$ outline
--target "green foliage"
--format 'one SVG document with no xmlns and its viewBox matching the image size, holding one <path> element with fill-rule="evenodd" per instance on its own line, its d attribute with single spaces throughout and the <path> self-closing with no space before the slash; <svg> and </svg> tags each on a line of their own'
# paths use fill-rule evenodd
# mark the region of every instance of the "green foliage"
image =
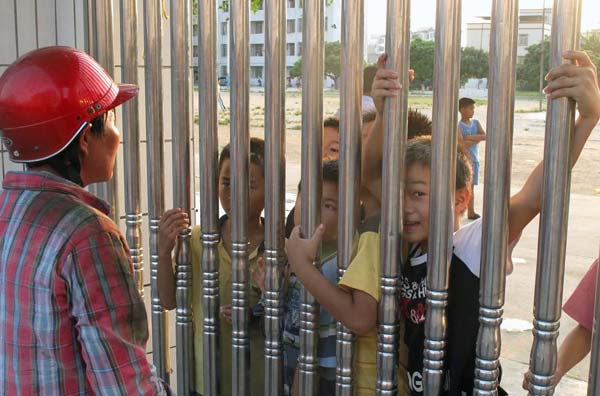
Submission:
<svg viewBox="0 0 600 396">
<path fill-rule="evenodd" d="M 525 91 L 539 91 L 540 75 L 540 67 L 542 43 L 539 43 L 528 46 L 526 49 L 527 53 L 522 61 L 517 65 L 516 78 L 517 89 Z M 542 76 L 545 76 L 549 69 L 550 59 L 550 41 L 547 37 L 543 42 L 544 48 L 544 64 Z"/>
<path fill-rule="evenodd" d="M 592 61 L 596 66 L 599 71 L 600 69 L 600 34 L 596 34 L 588 33 L 582 37 L 581 42 L 581 49 L 587 52 L 590 57 Z"/>
<path fill-rule="evenodd" d="M 338 40 L 337 42 L 325 43 L 324 53 L 325 51 L 324 62 L 324 74 L 335 82 L 336 86 L 341 73 L 341 44 Z M 299 58 L 289 70 L 289 76 L 293 78 L 301 77 L 302 73 L 302 58 Z"/>
<path fill-rule="evenodd" d="M 489 65 L 489 54 L 482 50 L 471 47 L 466 47 L 461 50 L 460 80 L 461 86 L 470 78 L 484 78 L 488 77 Z"/>
<path fill-rule="evenodd" d="M 410 66 L 415 72 L 415 78 L 412 84 L 416 87 L 432 87 L 435 47 L 435 43 L 432 41 L 426 41 L 417 37 L 411 40 L 410 51 Z"/>
<path fill-rule="evenodd" d="M 265 0 L 251 0 L 251 7 L 253 12 L 255 13 L 260 9 L 262 9 L 261 4 Z M 229 11 L 229 0 L 222 0 L 221 5 L 220 3 L 219 8 L 225 11 Z M 333 4 L 334 0 L 327 0 L 325 5 L 329 6 Z M 195 4 L 196 2 L 197 4 L 197 0 L 193 0 Z"/>
</svg>

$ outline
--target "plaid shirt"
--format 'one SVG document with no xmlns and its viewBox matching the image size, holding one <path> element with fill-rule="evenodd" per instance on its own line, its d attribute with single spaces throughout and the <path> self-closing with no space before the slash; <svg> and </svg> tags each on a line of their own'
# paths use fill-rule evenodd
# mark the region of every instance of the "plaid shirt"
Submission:
<svg viewBox="0 0 600 396">
<path fill-rule="evenodd" d="M 146 358 L 145 347 L 148 337 L 147 318 L 143 301 L 136 290 L 127 245 L 115 224 L 106 216 L 108 209 L 106 204 L 78 186 L 49 173 L 28 171 L 6 173 L 0 198 L 0 395 L 162 395 L 167 394 Z"/>
</svg>

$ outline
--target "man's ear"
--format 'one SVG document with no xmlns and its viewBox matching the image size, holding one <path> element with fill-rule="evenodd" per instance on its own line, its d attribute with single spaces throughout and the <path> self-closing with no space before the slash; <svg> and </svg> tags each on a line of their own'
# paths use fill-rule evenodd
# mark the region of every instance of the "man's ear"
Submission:
<svg viewBox="0 0 600 396">
<path fill-rule="evenodd" d="M 470 201 L 471 195 L 471 190 L 467 187 L 463 187 L 455 191 L 455 213 L 461 214 L 468 209 L 468 205 Z"/>
<path fill-rule="evenodd" d="M 80 157 L 85 157 L 89 154 L 90 132 L 91 128 L 91 124 L 88 124 L 81 133 L 78 141 Z"/>
</svg>

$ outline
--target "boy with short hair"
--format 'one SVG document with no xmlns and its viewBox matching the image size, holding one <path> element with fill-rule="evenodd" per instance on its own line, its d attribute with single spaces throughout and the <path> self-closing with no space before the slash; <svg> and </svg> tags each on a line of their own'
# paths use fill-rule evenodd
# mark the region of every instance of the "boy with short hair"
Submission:
<svg viewBox="0 0 600 396">
<path fill-rule="evenodd" d="M 475 101 L 467 97 L 459 98 L 459 111 L 461 118 L 458 125 L 461 133 L 463 145 L 469 149 L 471 163 L 473 171 L 473 175 L 471 185 L 472 194 L 468 209 L 468 218 L 472 220 L 480 218 L 480 215 L 475 212 L 474 207 L 474 186 L 478 184 L 479 167 L 478 148 L 478 144 L 486 139 L 485 131 L 478 120 L 473 118 L 475 109 Z"/>
<path fill-rule="evenodd" d="M 379 298 L 380 265 L 379 234 L 376 227 L 359 238 L 357 254 L 342 279 L 338 288 L 331 287 L 311 264 L 325 229 L 321 224 L 311 239 L 300 239 L 298 227 L 292 234 L 288 251 L 288 258 L 292 268 L 312 295 L 337 319 L 358 335 L 356 349 L 356 394 L 374 394 L 377 309 Z M 471 193 L 468 183 L 470 179 L 470 166 L 464 153 L 458 155 L 457 174 L 455 198 L 454 251 L 450 268 L 447 315 L 448 333 L 445 371 L 446 375 L 444 396 L 472 395 L 475 358 L 475 345 L 478 331 L 479 289 L 479 266 L 481 250 L 482 219 L 459 229 L 459 217 L 467 208 Z M 421 137 L 408 144 L 403 210 L 404 214 L 403 238 L 410 246 L 410 255 L 401 279 L 401 289 L 403 312 L 407 324 L 404 337 L 405 345 L 412 349 L 406 374 L 399 374 L 400 390 L 404 379 L 422 377 L 423 354 L 416 349 L 423 347 L 426 310 L 425 296 L 418 292 L 420 285 L 426 282 L 426 270 L 429 224 L 430 159 L 431 155 L 430 140 Z M 588 137 L 600 118 L 600 94 L 595 67 L 586 53 L 569 51 L 563 57 L 576 63 L 554 68 L 546 77 L 550 82 L 545 90 L 550 98 L 570 97 L 578 103 L 579 115 L 576 125 L 571 154 L 572 164 L 576 161 Z M 541 162 L 532 172 L 522 189 L 510 199 L 508 219 L 509 228 L 508 241 L 513 242 L 523 229 L 540 211 L 543 167 Z M 401 394 L 421 395 L 423 390 L 418 383 L 410 381 L 411 389 Z M 389 80 L 397 80 L 397 75 L 389 74 Z M 397 81 L 391 81 L 390 87 L 397 87 Z"/>
</svg>

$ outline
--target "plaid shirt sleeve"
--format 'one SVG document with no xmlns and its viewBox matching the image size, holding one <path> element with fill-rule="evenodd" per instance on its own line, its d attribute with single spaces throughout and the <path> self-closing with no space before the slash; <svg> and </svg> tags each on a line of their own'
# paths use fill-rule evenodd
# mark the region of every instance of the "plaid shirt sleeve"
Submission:
<svg viewBox="0 0 600 396">
<path fill-rule="evenodd" d="M 82 355 L 86 365 L 86 378 L 97 395 L 167 395 L 162 382 L 155 374 L 146 357 L 145 348 L 148 337 L 147 318 L 143 301 L 136 289 L 126 245 L 117 232 L 103 231 L 88 235 L 78 241 L 74 241 L 65 264 L 61 272 L 69 285 L 71 302 L 71 312 L 80 345 Z"/>
</svg>

